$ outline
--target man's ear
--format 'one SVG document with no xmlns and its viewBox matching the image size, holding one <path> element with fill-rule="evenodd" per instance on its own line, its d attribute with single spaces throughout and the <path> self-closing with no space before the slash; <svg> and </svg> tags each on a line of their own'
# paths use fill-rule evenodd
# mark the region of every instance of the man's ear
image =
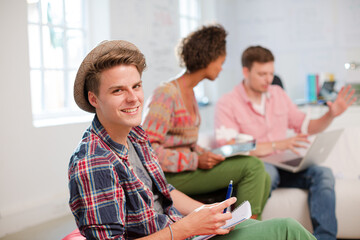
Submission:
<svg viewBox="0 0 360 240">
<path fill-rule="evenodd" d="M 248 67 L 243 67 L 242 69 L 243 75 L 245 79 L 248 79 L 249 73 L 250 71 Z"/>
<path fill-rule="evenodd" d="M 95 108 L 96 108 L 98 104 L 98 100 L 97 97 L 93 92 L 89 91 L 88 92 L 88 100 L 91 105 Z"/>
</svg>

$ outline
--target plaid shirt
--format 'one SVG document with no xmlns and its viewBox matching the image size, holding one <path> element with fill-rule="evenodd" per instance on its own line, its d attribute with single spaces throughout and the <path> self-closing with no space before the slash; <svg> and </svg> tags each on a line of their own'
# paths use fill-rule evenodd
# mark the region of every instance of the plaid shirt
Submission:
<svg viewBox="0 0 360 240">
<path fill-rule="evenodd" d="M 69 204 L 81 233 L 89 239 L 131 239 L 146 236 L 162 229 L 181 218 L 181 214 L 173 207 L 170 192 L 174 188 L 166 182 L 164 175 L 158 163 L 144 130 L 140 127 L 134 127 L 127 137 L 132 143 L 141 161 L 149 173 L 155 186 L 164 197 L 163 206 L 165 214 L 158 214 L 153 207 L 153 194 L 136 175 L 128 160 L 128 152 L 124 145 L 119 144 L 113 141 L 95 115 L 91 126 L 84 133 L 82 140 L 72 156 L 69 165 L 69 181 L 70 197 Z"/>
</svg>

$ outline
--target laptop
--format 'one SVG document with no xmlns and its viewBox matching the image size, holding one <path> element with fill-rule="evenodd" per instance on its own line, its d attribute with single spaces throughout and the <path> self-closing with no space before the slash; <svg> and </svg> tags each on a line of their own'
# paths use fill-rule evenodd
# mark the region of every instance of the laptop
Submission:
<svg viewBox="0 0 360 240">
<path fill-rule="evenodd" d="M 299 149 L 301 155 L 298 155 L 289 150 L 263 157 L 261 157 L 262 160 L 276 166 L 277 167 L 284 170 L 295 173 L 304 170 L 312 165 L 319 164 L 324 161 L 325 161 L 331 151 L 332 150 L 343 131 L 343 129 L 339 129 L 318 134 L 311 140 L 312 142 L 309 148 L 305 149 Z"/>
</svg>

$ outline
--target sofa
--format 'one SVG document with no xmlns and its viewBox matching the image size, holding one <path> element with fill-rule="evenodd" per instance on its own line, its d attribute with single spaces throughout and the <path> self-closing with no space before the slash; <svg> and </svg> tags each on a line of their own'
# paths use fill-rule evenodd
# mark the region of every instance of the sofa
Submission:
<svg viewBox="0 0 360 240">
<path fill-rule="evenodd" d="M 336 180 L 335 193 L 336 191 L 336 211 L 338 222 L 338 238 L 345 239 L 360 239 L 360 108 L 356 117 L 359 121 L 355 124 L 348 124 L 348 122 L 340 121 L 336 120 L 327 130 L 338 129 L 340 124 L 342 126 L 347 126 L 326 160 L 321 165 L 329 167 L 333 170 Z M 280 188 L 273 191 L 264 209 L 262 216 L 263 220 L 281 217 L 291 217 L 297 220 L 307 229 L 312 232 L 313 231 L 309 213 L 308 203 L 307 205 L 308 192 L 304 190 L 292 188 Z M 200 131 L 198 142 L 200 146 L 211 149 L 213 146 L 213 135 L 212 131 L 207 130 L 205 131 Z M 355 119 L 349 119 L 352 121 Z"/>
</svg>

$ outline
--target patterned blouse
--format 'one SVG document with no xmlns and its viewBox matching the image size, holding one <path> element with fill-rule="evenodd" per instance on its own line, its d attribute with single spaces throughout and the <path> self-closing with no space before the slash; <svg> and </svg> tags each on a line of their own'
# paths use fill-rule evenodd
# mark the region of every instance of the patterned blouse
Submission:
<svg viewBox="0 0 360 240">
<path fill-rule="evenodd" d="M 202 153 L 204 150 L 196 144 L 198 137 L 200 122 L 200 117 L 197 105 L 195 106 L 196 118 L 192 117 L 186 107 L 181 95 L 179 87 L 169 82 L 162 84 L 155 90 L 145 111 L 146 115 L 144 121 L 143 126 L 148 135 L 153 148 L 155 151 L 163 171 L 168 172 L 172 172 L 193 171 L 197 169 L 198 165 L 198 154 Z"/>
</svg>

